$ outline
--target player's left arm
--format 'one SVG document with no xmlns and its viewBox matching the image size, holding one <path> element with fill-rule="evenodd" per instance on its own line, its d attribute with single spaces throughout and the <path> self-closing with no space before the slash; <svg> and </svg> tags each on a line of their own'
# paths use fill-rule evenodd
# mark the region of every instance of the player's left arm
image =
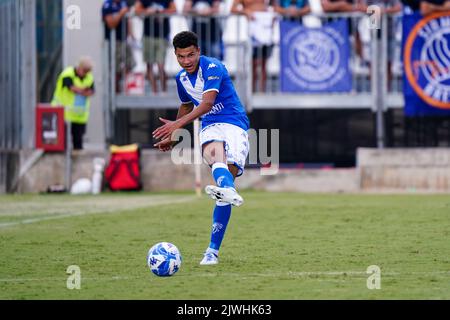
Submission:
<svg viewBox="0 0 450 320">
<path fill-rule="evenodd" d="M 212 108 L 216 99 L 218 92 L 214 90 L 213 90 L 203 93 L 203 97 L 202 101 L 197 108 L 195 108 L 189 113 L 178 119 L 177 122 L 179 121 L 179 127 L 183 127 L 192 122 L 196 119 L 211 111 Z"/>
<path fill-rule="evenodd" d="M 156 129 L 153 133 L 153 137 L 156 139 L 161 139 L 163 140 L 170 137 L 175 130 L 182 128 L 196 119 L 211 111 L 217 96 L 218 92 L 214 90 L 211 90 L 204 93 L 202 102 L 195 108 L 190 112 L 179 118 L 175 121 L 171 121 L 166 119 L 160 118 L 164 125 Z"/>
<path fill-rule="evenodd" d="M 225 70 L 221 64 L 212 62 L 204 72 L 205 83 L 203 89 L 202 102 L 190 112 L 180 117 L 175 121 L 172 121 L 160 118 L 164 125 L 160 127 L 153 132 L 153 137 L 157 139 L 165 139 L 171 137 L 172 133 L 176 130 L 183 127 L 211 111 L 216 100 L 218 94 L 221 89 L 221 86 Z"/>
</svg>

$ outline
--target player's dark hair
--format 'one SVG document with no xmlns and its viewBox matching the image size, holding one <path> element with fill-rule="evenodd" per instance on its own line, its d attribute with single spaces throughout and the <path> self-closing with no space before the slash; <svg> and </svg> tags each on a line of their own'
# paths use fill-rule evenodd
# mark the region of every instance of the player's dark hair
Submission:
<svg viewBox="0 0 450 320">
<path fill-rule="evenodd" d="M 175 36 L 173 40 L 173 45 L 174 49 L 178 49 L 176 48 L 182 49 L 187 48 L 191 46 L 196 46 L 194 47 L 198 48 L 198 36 L 194 33 L 190 31 L 182 31 Z"/>
</svg>

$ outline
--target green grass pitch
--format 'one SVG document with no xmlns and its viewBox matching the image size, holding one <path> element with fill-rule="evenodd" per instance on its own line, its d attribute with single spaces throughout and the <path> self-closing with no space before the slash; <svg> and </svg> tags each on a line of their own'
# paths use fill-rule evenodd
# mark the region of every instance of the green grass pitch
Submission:
<svg viewBox="0 0 450 320">
<path fill-rule="evenodd" d="M 0 196 L 0 299 L 296 299 L 450 299 L 450 197 L 446 195 L 399 195 L 271 193 L 248 191 L 242 193 L 246 202 L 241 208 L 234 208 L 221 250 L 219 266 L 199 266 L 202 254 L 209 242 L 213 201 L 204 196 L 199 199 L 187 193 L 129 194 L 105 194 L 98 196 L 41 195 Z M 167 278 L 159 278 L 151 273 L 146 264 L 147 251 L 154 244 L 161 241 L 173 242 L 180 250 L 183 260 L 179 273 Z M 69 276 L 66 272 L 69 265 L 78 265 L 81 271 L 81 289 L 69 290 L 66 285 Z M 372 264 L 381 268 L 381 288 L 369 290 L 367 269 Z"/>
</svg>

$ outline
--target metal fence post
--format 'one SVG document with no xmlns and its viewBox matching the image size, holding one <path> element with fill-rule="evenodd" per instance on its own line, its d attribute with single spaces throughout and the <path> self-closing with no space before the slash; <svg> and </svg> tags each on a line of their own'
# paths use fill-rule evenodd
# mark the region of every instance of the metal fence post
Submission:
<svg viewBox="0 0 450 320">
<path fill-rule="evenodd" d="M 36 14 L 35 1 L 31 0 L 1 0 L 0 5 L 0 37 L 1 41 L 0 52 L 0 150 L 0 193 L 10 192 L 18 176 L 19 157 L 21 148 L 31 148 L 34 144 L 34 114 L 36 99 L 36 57 L 35 53 L 36 47 L 35 33 L 36 27 L 35 18 Z"/>
<path fill-rule="evenodd" d="M 19 125 L 17 129 L 21 138 L 20 144 L 22 148 L 34 148 L 35 120 L 35 108 L 37 100 L 37 60 L 36 25 L 36 4 L 34 0 L 22 0 L 21 5 L 20 41 L 18 38 L 18 46 L 20 46 L 20 62 L 19 66 L 21 76 L 18 80 L 18 90 L 20 98 L 21 114 L 18 114 L 17 120 Z"/>
<path fill-rule="evenodd" d="M 376 138 L 377 148 L 381 149 L 384 148 L 385 137 L 384 124 L 383 92 L 384 93 L 383 87 L 384 79 L 383 72 L 386 73 L 383 56 L 383 49 L 379 42 L 381 42 L 378 36 L 378 32 L 384 32 L 384 25 L 381 20 L 381 29 L 371 28 L 371 37 L 372 41 L 371 52 L 371 69 L 372 109 L 376 114 Z"/>
<path fill-rule="evenodd" d="M 110 82 L 109 93 L 110 94 L 109 115 L 110 120 L 109 122 L 110 128 L 109 128 L 111 136 L 111 142 L 115 136 L 114 127 L 115 129 L 116 99 L 116 72 L 117 74 L 116 67 L 117 69 L 116 62 L 116 30 L 112 29 L 110 34 L 109 49 L 110 54 L 109 55 L 110 61 L 109 75 L 110 79 L 109 84 Z"/>
<path fill-rule="evenodd" d="M 70 121 L 66 121 L 66 147 L 65 176 L 65 180 L 66 188 L 67 192 L 70 192 L 71 187 L 72 183 L 72 155 L 71 134 L 71 123 Z"/>
</svg>

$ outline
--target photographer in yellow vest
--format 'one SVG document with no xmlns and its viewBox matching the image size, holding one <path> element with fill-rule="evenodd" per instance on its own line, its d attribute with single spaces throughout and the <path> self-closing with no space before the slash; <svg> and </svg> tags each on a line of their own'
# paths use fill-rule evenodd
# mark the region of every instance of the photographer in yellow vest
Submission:
<svg viewBox="0 0 450 320">
<path fill-rule="evenodd" d="M 64 115 L 66 123 L 70 121 L 73 147 L 74 151 L 83 149 L 83 136 L 86 130 L 86 124 L 89 118 L 90 104 L 90 97 L 95 93 L 94 82 L 94 78 L 92 73 L 93 65 L 92 60 L 88 57 L 82 57 L 76 67 L 71 66 L 66 68 L 59 76 L 57 82 L 52 102 L 52 106 L 64 106 L 65 110 Z"/>
</svg>

